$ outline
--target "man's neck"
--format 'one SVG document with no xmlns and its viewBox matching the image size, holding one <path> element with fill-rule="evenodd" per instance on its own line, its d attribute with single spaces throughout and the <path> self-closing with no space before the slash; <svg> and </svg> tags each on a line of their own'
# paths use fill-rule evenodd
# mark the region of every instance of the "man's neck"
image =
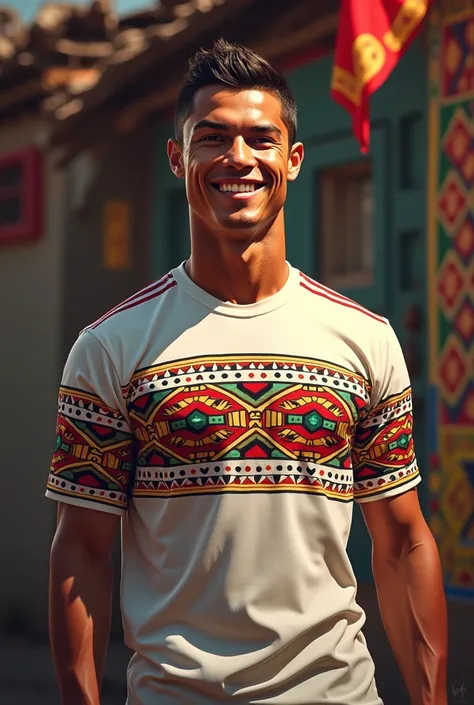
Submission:
<svg viewBox="0 0 474 705">
<path fill-rule="evenodd" d="M 275 294 L 285 285 L 288 277 L 288 268 L 285 256 L 285 242 L 283 233 L 278 235 L 274 233 L 269 233 L 262 239 L 251 242 L 229 242 L 213 239 L 193 243 L 191 255 L 186 265 L 186 270 L 191 279 L 201 288 L 222 301 L 240 304 L 250 304 Z"/>
</svg>

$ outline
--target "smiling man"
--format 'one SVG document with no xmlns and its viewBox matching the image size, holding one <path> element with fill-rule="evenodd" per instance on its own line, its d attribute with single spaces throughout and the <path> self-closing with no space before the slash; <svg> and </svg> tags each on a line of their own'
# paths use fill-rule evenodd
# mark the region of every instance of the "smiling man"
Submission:
<svg viewBox="0 0 474 705">
<path fill-rule="evenodd" d="M 112 582 L 111 546 L 122 522 L 122 606 L 126 642 L 134 652 L 128 671 L 128 705 L 183 704 L 381 705 L 374 678 L 374 666 L 362 633 L 365 616 L 356 599 L 356 582 L 346 551 L 354 501 L 360 502 L 373 543 L 373 566 L 382 617 L 413 705 L 445 705 L 446 616 L 438 553 L 419 507 L 416 486 L 420 479 L 413 446 L 410 384 L 401 349 L 388 321 L 304 275 L 285 260 L 284 207 L 288 182 L 297 179 L 305 151 L 296 138 L 296 107 L 284 77 L 255 53 L 220 41 L 194 58 L 177 106 L 175 138 L 168 143 L 169 163 L 175 175 L 185 181 L 190 217 L 191 258 L 83 330 L 69 356 L 61 384 L 56 447 L 46 494 L 60 503 L 59 522 L 51 553 L 50 622 L 52 648 L 64 705 L 97 705 L 109 635 Z"/>
</svg>

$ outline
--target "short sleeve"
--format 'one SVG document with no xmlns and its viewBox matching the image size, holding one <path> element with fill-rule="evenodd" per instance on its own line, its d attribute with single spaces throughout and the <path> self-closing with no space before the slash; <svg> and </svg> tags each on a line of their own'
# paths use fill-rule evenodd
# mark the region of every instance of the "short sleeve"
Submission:
<svg viewBox="0 0 474 705">
<path fill-rule="evenodd" d="M 354 477 L 354 499 L 361 503 L 397 495 L 414 487 L 421 481 L 416 459 L 413 437 L 413 416 L 411 387 L 408 372 L 400 344 L 391 326 L 387 323 L 383 331 L 384 336 L 373 361 L 371 402 L 367 412 L 358 423 L 352 452 Z"/>
<path fill-rule="evenodd" d="M 119 377 L 110 356 L 99 340 L 90 332 L 86 331 L 80 335 L 72 349 L 65 366 L 59 393 L 56 445 L 52 460 L 47 486 L 46 496 L 55 500 L 121 515 L 126 511 L 134 469 L 134 437 L 126 417 L 126 410 Z"/>
</svg>

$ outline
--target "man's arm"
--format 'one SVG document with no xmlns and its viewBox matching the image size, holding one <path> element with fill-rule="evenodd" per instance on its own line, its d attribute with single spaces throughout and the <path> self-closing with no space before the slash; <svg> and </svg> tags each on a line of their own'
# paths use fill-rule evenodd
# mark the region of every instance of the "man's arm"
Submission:
<svg viewBox="0 0 474 705">
<path fill-rule="evenodd" d="M 401 495 L 361 504 L 362 511 L 373 543 L 372 562 L 382 620 L 387 634 L 410 695 L 411 705 L 446 705 L 447 620 L 446 607 L 439 556 L 435 541 L 424 519 L 419 504 L 417 492 L 413 489 Z"/>
<path fill-rule="evenodd" d="M 113 514 L 61 503 L 58 513 L 58 525 L 51 549 L 49 618 L 51 646 L 63 705 L 99 705 L 99 694 L 110 631 L 112 588 L 113 584 L 112 549 L 121 517 Z"/>
</svg>

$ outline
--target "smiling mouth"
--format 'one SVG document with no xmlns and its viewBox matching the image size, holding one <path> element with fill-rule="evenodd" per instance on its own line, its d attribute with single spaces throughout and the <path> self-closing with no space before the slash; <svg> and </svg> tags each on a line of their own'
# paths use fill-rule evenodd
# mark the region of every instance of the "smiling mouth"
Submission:
<svg viewBox="0 0 474 705">
<path fill-rule="evenodd" d="M 239 184 L 233 183 L 213 183 L 212 185 L 215 189 L 221 193 L 236 194 L 248 194 L 255 193 L 265 187 L 265 183 L 252 182 L 250 183 L 243 183 Z"/>
</svg>

